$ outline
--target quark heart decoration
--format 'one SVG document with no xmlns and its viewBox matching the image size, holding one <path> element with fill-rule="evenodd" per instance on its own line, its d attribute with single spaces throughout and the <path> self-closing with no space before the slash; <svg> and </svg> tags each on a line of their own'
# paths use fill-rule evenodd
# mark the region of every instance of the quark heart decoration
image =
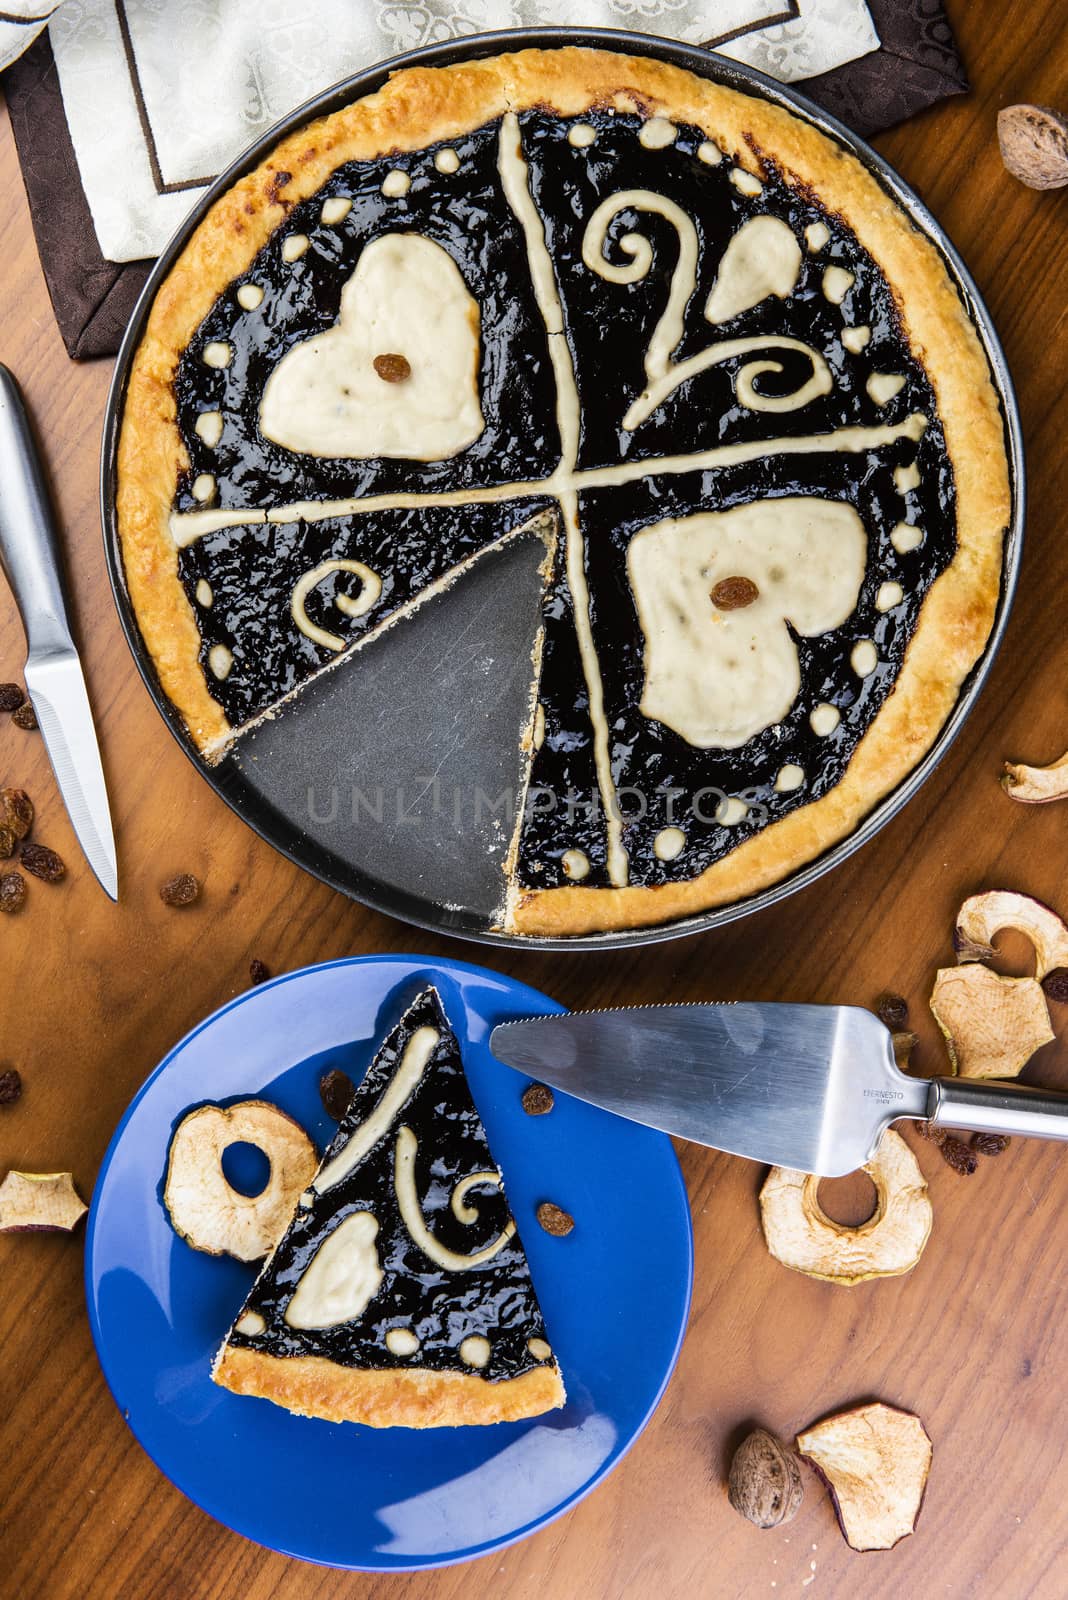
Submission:
<svg viewBox="0 0 1068 1600">
<path fill-rule="evenodd" d="M 337 326 L 292 347 L 277 365 L 265 385 L 260 405 L 260 428 L 264 436 L 292 451 L 323 457 L 446 460 L 470 446 L 485 428 L 479 399 L 480 311 L 451 256 L 438 244 L 422 235 L 399 233 L 377 237 L 366 246 L 342 294 Z"/>
<path fill-rule="evenodd" d="M 643 635 L 645 678 L 640 711 L 671 728 L 696 748 L 737 748 L 788 713 L 800 690 L 800 663 L 787 622 L 802 636 L 813 636 L 841 626 L 855 609 L 866 566 L 867 538 L 860 518 L 849 504 L 811 497 L 784 497 L 663 522 L 642 529 L 631 542 L 627 555 L 628 575 Z"/>
</svg>

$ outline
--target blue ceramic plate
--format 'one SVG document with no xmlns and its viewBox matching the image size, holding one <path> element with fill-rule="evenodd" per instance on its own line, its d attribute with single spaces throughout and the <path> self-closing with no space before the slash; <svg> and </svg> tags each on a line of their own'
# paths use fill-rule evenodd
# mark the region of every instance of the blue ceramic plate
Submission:
<svg viewBox="0 0 1068 1600">
<path fill-rule="evenodd" d="M 552 1114 L 532 1119 L 520 1107 L 524 1079 L 492 1059 L 485 1041 L 497 1021 L 562 1009 L 536 990 L 470 964 L 397 956 L 353 959 L 305 969 L 249 991 L 207 1020 L 176 1047 L 135 1096 L 106 1154 L 94 1195 L 86 1247 L 87 1306 L 99 1358 L 116 1401 L 144 1449 L 181 1491 L 230 1528 L 282 1553 L 337 1567 L 381 1571 L 434 1567 L 479 1556 L 530 1534 L 582 1498 L 614 1467 L 650 1419 L 675 1365 L 688 1313 L 692 1276 L 692 1236 L 686 1192 L 670 1140 L 558 1094 Z M 254 1267 L 196 1252 L 174 1234 L 162 1203 L 162 1180 L 173 1127 L 192 1105 L 256 1096 L 275 1102 L 301 1122 L 322 1149 L 334 1130 L 317 1095 L 321 1073 L 338 1066 L 358 1082 L 381 1039 L 419 988 L 436 983 L 461 1044 L 470 1083 L 506 1183 L 569 1396 L 565 1409 L 536 1420 L 481 1428 L 383 1431 L 298 1418 L 265 1401 L 235 1396 L 210 1383 L 210 1358 L 252 1282 Z M 549 1197 L 578 1221 L 567 1238 L 548 1237 L 534 1219 L 535 1205 Z"/>
</svg>

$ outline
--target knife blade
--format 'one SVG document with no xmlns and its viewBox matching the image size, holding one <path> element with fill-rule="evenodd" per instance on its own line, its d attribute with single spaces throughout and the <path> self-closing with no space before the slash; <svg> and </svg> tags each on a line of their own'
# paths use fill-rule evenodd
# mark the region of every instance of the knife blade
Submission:
<svg viewBox="0 0 1068 1600">
<path fill-rule="evenodd" d="M 745 1002 L 654 1006 L 529 1018 L 496 1025 L 489 1038 L 491 1051 L 500 1061 L 583 1101 L 667 1133 L 749 1159 L 828 1177 L 843 1176 L 871 1160 L 887 1127 L 898 1118 L 926 1120 L 936 1125 L 1068 1141 L 1068 1095 L 982 1080 L 912 1078 L 897 1069 L 890 1033 L 874 1015 L 858 1007 Z"/>
<path fill-rule="evenodd" d="M 0 365 L 0 564 L 22 617 L 28 649 L 24 678 L 57 783 L 76 835 L 96 878 L 113 901 L 118 899 L 117 863 L 109 805 L 96 733 L 82 669 L 68 623 L 62 587 L 59 547 L 44 479 L 28 419 L 17 384 L 8 370 Z"/>
</svg>

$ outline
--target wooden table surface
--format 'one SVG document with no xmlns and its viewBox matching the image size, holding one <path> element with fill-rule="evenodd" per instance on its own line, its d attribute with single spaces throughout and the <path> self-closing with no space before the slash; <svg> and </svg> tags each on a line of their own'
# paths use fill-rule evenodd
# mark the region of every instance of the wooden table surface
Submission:
<svg viewBox="0 0 1068 1600">
<path fill-rule="evenodd" d="M 1068 1204 L 1068 1159 L 1058 1148 L 1020 1142 L 964 1180 L 910 1133 L 931 1188 L 935 1228 L 922 1262 L 909 1276 L 843 1290 L 787 1271 L 768 1256 L 759 1233 L 756 1166 L 691 1147 L 681 1152 L 696 1225 L 696 1282 L 691 1324 L 678 1369 L 656 1418 L 618 1471 L 579 1507 L 517 1548 L 435 1575 L 383 1578 L 331 1573 L 274 1556 L 222 1528 L 173 1489 L 127 1432 L 95 1362 L 83 1301 L 81 1235 L 0 1237 L 0 1594 L 7 1600 L 195 1600 L 362 1596 L 398 1600 L 728 1597 L 753 1595 L 1063 1597 L 1068 1510 L 1068 1288 L 1064 1220 Z M 943 1052 L 925 1002 L 936 966 L 952 961 L 950 933 L 960 898 L 983 886 L 1027 889 L 1068 912 L 1064 866 L 1068 805 L 1027 808 L 1008 801 L 997 782 L 1003 756 L 1048 761 L 1068 746 L 1068 641 L 1064 624 L 1068 455 L 1063 443 L 1068 292 L 1068 193 L 1033 194 L 1003 173 L 993 131 L 998 107 L 1016 101 L 1055 103 L 1068 81 L 1068 44 L 1060 0 L 955 5 L 950 9 L 975 87 L 875 141 L 949 229 L 991 306 L 1018 389 L 1028 452 L 1030 513 L 1020 592 L 996 669 L 963 735 L 918 798 L 857 857 L 787 904 L 719 932 L 630 953 L 574 956 L 490 952 L 424 934 L 345 901 L 278 857 L 216 799 L 168 733 L 130 661 L 107 586 L 96 501 L 97 451 L 110 363 L 69 364 L 52 320 L 5 115 L 0 134 L 0 204 L 5 224 L 0 358 L 19 375 L 47 451 L 74 578 L 74 611 L 110 779 L 124 895 L 110 906 L 79 857 L 38 736 L 0 720 L 0 781 L 27 787 L 39 808 L 38 836 L 66 857 L 69 878 L 54 889 L 32 881 L 27 907 L 0 927 L 0 1063 L 22 1070 L 24 1099 L 0 1114 L 0 1169 L 71 1170 L 87 1197 L 114 1126 L 138 1085 L 181 1034 L 247 984 L 250 957 L 278 971 L 352 953 L 409 950 L 486 960 L 576 1006 L 743 997 L 870 1004 L 888 986 L 910 997 L 922 1070 L 939 1071 Z M 787 1436 L 833 1408 L 874 1396 L 919 1412 L 934 1440 L 934 1467 L 918 1532 L 889 1553 L 858 1556 L 842 1542 L 827 1496 L 807 1467 L 803 1510 L 786 1529 L 758 1533 L 728 1507 L 723 1482 L 732 1442 L 755 1420 Z M 0 680 L 18 677 L 24 655 L 20 626 L 5 590 L 0 596 Z M 192 910 L 167 910 L 156 887 L 179 869 L 200 875 L 206 892 Z M 1068 1047 L 1060 1038 L 1037 1055 L 1027 1077 L 1068 1090 Z M 1010 970 L 1023 970 L 1024 946 L 1010 948 Z"/>
</svg>

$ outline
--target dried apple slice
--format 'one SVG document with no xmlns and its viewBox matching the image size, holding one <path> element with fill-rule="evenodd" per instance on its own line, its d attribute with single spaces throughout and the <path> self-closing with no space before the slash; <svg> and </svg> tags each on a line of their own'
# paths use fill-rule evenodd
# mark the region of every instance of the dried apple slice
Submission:
<svg viewBox="0 0 1068 1600">
<path fill-rule="evenodd" d="M 88 1209 L 77 1193 L 71 1173 L 30 1173 L 10 1170 L 0 1187 L 0 1232 L 33 1231 L 71 1231 Z"/>
<path fill-rule="evenodd" d="M 1038 1048 L 1054 1038 L 1045 995 L 1039 982 L 1033 978 L 1003 977 L 971 961 L 962 967 L 938 969 L 929 1005 L 945 1038 L 954 1072 L 963 1077 L 1005 1079 L 1017 1076 Z"/>
<path fill-rule="evenodd" d="M 857 1551 L 888 1550 L 913 1531 L 919 1515 L 933 1455 L 932 1443 L 918 1416 L 877 1401 L 830 1417 L 797 1435 L 797 1450 L 814 1465 L 828 1485 L 842 1531 L 848 1544 Z"/>
<path fill-rule="evenodd" d="M 909 1031 L 892 1033 L 892 1045 L 896 1064 L 901 1071 L 909 1071 L 911 1054 L 918 1043 L 918 1035 Z"/>
<path fill-rule="evenodd" d="M 819 1177 L 780 1167 L 772 1168 L 760 1192 L 762 1226 L 768 1249 L 784 1265 L 809 1276 L 848 1286 L 874 1278 L 900 1275 L 912 1269 L 920 1259 L 930 1233 L 933 1214 L 923 1174 L 910 1148 L 899 1134 L 889 1129 L 883 1136 L 877 1155 L 863 1167 L 875 1186 L 877 1198 L 874 1215 L 857 1228 L 835 1222 L 824 1213 L 818 1201 Z"/>
<path fill-rule="evenodd" d="M 318 1167 L 318 1153 L 305 1131 L 278 1107 L 265 1101 L 249 1100 L 226 1107 L 208 1104 L 191 1111 L 179 1124 L 172 1139 L 163 1196 L 175 1230 L 194 1248 L 212 1254 L 228 1254 L 246 1262 L 261 1259 L 272 1249 L 288 1225 L 301 1193 L 308 1187 Z M 234 1143 L 249 1143 L 261 1149 L 271 1163 L 268 1182 L 260 1194 L 249 1198 L 229 1185 L 222 1168 L 223 1152 Z"/>
<path fill-rule="evenodd" d="M 972 896 L 963 903 L 958 914 L 954 937 L 954 947 L 960 963 L 988 960 L 994 955 L 993 940 L 999 931 L 1009 928 L 1022 933 L 1034 947 L 1036 961 L 1035 977 L 1040 981 L 1050 972 L 1061 967 L 1068 967 L 1068 928 L 1056 912 L 1031 896 L 1012 891 L 994 890 Z"/>
<path fill-rule="evenodd" d="M 1001 783 L 1007 794 L 1015 800 L 1025 803 L 1042 804 L 1068 797 L 1068 751 L 1059 760 L 1047 766 L 1033 766 L 1005 762 Z"/>
</svg>

